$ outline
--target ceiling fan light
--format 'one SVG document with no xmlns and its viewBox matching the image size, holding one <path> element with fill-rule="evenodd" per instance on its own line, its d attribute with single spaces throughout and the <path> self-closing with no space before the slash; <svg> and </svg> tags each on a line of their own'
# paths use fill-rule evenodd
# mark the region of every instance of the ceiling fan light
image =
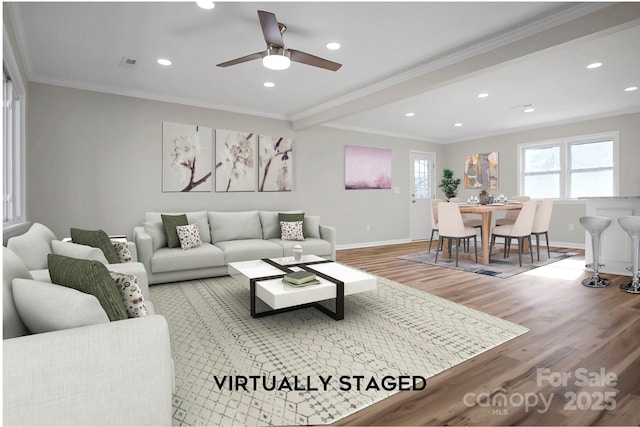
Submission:
<svg viewBox="0 0 640 427">
<path fill-rule="evenodd" d="M 264 52 L 262 60 L 264 67 L 271 70 L 284 70 L 290 68 L 290 53 L 283 49 L 277 49 L 269 48 Z"/>
</svg>

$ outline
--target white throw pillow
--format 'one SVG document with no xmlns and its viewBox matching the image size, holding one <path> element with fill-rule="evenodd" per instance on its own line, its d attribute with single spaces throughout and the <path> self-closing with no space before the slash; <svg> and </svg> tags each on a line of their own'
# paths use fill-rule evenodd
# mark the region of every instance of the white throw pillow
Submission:
<svg viewBox="0 0 640 427">
<path fill-rule="evenodd" d="M 281 240 L 293 240 L 300 241 L 304 240 L 303 227 L 303 221 L 280 221 L 281 229 Z"/>
<path fill-rule="evenodd" d="M 116 285 L 118 290 L 119 290 L 129 318 L 139 317 L 143 317 L 147 316 L 147 311 L 144 300 L 143 294 L 139 286 L 138 280 L 135 275 L 127 274 L 111 271 L 109 272 Z"/>
<path fill-rule="evenodd" d="M 199 231 L 198 225 L 194 223 L 184 226 L 177 226 L 176 229 L 182 250 L 186 250 L 201 246 L 202 243 Z"/>
<path fill-rule="evenodd" d="M 109 323 L 109 318 L 96 297 L 91 295 L 68 287 L 26 279 L 13 279 L 12 284 L 14 302 L 18 312 L 26 327 L 33 333 L 42 333 L 85 326 L 102 323 Z"/>
<path fill-rule="evenodd" d="M 105 265 L 109 264 L 103 252 L 101 249 L 85 245 L 75 243 L 56 240 L 51 241 L 53 253 L 55 254 L 73 258 L 89 260 L 96 260 Z"/>
</svg>

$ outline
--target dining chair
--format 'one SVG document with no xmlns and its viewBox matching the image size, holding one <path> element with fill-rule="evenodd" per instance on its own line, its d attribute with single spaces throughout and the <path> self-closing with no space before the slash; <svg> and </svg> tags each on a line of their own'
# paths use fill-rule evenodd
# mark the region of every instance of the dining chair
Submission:
<svg viewBox="0 0 640 427">
<path fill-rule="evenodd" d="M 462 213 L 463 222 L 466 227 L 479 228 L 480 232 L 480 235 L 482 235 L 482 220 L 479 218 L 474 218 L 472 213 L 470 216 L 469 214 Z M 461 198 L 457 197 L 449 198 L 449 202 L 454 203 L 462 203 Z"/>
<path fill-rule="evenodd" d="M 502 225 L 494 227 L 492 231 L 491 242 L 489 253 L 489 263 L 491 256 L 491 252 L 495 243 L 496 237 L 501 237 L 505 239 L 504 248 L 504 258 L 508 256 L 510 250 L 511 240 L 515 238 L 518 240 L 519 266 L 522 266 L 522 256 L 525 238 L 529 244 L 532 264 L 534 262 L 533 255 L 531 248 L 531 233 L 537 206 L 537 201 L 533 200 L 525 201 L 514 224 L 510 225 Z"/>
<path fill-rule="evenodd" d="M 545 199 L 538 204 L 534 218 L 531 234 L 536 237 L 537 256 L 537 260 L 540 261 L 539 246 L 540 235 L 544 234 L 549 258 L 550 258 L 550 250 L 549 245 L 548 232 L 553 206 L 553 199 Z"/>
<path fill-rule="evenodd" d="M 476 263 L 478 262 L 477 255 L 477 234 L 475 229 L 471 227 L 465 227 L 462 218 L 459 207 L 456 203 L 450 203 L 442 202 L 438 204 L 439 226 L 439 238 L 438 249 L 436 252 L 435 262 L 437 265 L 438 253 L 442 250 L 444 238 L 448 239 L 449 255 L 451 255 L 451 245 L 454 238 L 456 243 L 456 267 L 458 266 L 459 260 L 459 247 L 461 242 L 463 243 L 473 237 L 474 241 Z"/>
<path fill-rule="evenodd" d="M 434 233 L 439 232 L 438 227 L 438 212 L 437 205 L 443 201 L 440 199 L 431 199 L 431 228 L 432 226 L 431 236 L 429 244 L 429 248 L 428 252 L 430 252 L 434 235 Z"/>
<path fill-rule="evenodd" d="M 505 216 L 496 220 L 496 226 L 501 225 L 507 225 L 514 224 L 516 219 L 519 214 L 519 210 L 507 210 Z M 524 202 L 530 200 L 530 196 L 513 196 L 508 200 L 512 200 L 520 202 Z"/>
</svg>

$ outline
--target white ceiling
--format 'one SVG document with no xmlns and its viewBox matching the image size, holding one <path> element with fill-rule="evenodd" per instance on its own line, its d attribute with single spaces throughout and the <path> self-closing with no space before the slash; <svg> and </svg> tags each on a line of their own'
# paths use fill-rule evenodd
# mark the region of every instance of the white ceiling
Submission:
<svg viewBox="0 0 640 427">
<path fill-rule="evenodd" d="M 182 103 L 289 120 L 293 129 L 325 125 L 446 143 L 556 123 L 640 111 L 640 90 L 626 93 L 623 88 L 640 85 L 640 3 L 464 2 L 288 2 L 278 3 L 218 2 L 213 10 L 202 10 L 192 2 L 26 2 L 10 3 L 10 11 L 29 80 Z M 344 64 L 336 73 L 296 63 L 285 71 L 269 71 L 257 60 L 222 69 L 215 64 L 266 49 L 256 10 L 272 11 L 288 28 L 283 38 L 287 46 Z M 339 51 L 329 51 L 324 46 L 331 40 L 343 44 Z M 135 68 L 120 67 L 123 58 L 137 59 Z M 159 58 L 169 58 L 174 64 L 164 68 L 155 62 Z M 597 60 L 605 64 L 599 69 L 587 70 L 586 65 Z M 521 106 L 533 103 L 536 112 L 523 113 Z M 276 82 L 276 88 L 263 88 L 264 81 Z M 480 92 L 490 93 L 486 99 L 476 98 Z M 416 113 L 411 119 L 404 115 L 409 111 Z"/>
</svg>

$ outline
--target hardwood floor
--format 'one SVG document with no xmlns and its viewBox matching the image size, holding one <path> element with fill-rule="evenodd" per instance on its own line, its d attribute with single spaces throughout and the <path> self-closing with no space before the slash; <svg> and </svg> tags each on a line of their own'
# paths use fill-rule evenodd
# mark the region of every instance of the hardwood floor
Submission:
<svg viewBox="0 0 640 427">
<path fill-rule="evenodd" d="M 612 281 L 608 288 L 594 289 L 585 287 L 579 282 L 590 274 L 583 270 L 584 254 L 505 279 L 491 277 L 397 259 L 398 255 L 427 250 L 428 241 L 407 244 L 337 251 L 338 261 L 413 287 L 524 326 L 530 329 L 528 333 L 429 379 L 424 391 L 404 391 L 339 421 L 337 425 L 640 425 L 640 295 L 623 294 L 618 285 L 629 281 L 630 277 L 602 275 Z M 595 378 L 604 372 L 604 378 Z"/>
</svg>

